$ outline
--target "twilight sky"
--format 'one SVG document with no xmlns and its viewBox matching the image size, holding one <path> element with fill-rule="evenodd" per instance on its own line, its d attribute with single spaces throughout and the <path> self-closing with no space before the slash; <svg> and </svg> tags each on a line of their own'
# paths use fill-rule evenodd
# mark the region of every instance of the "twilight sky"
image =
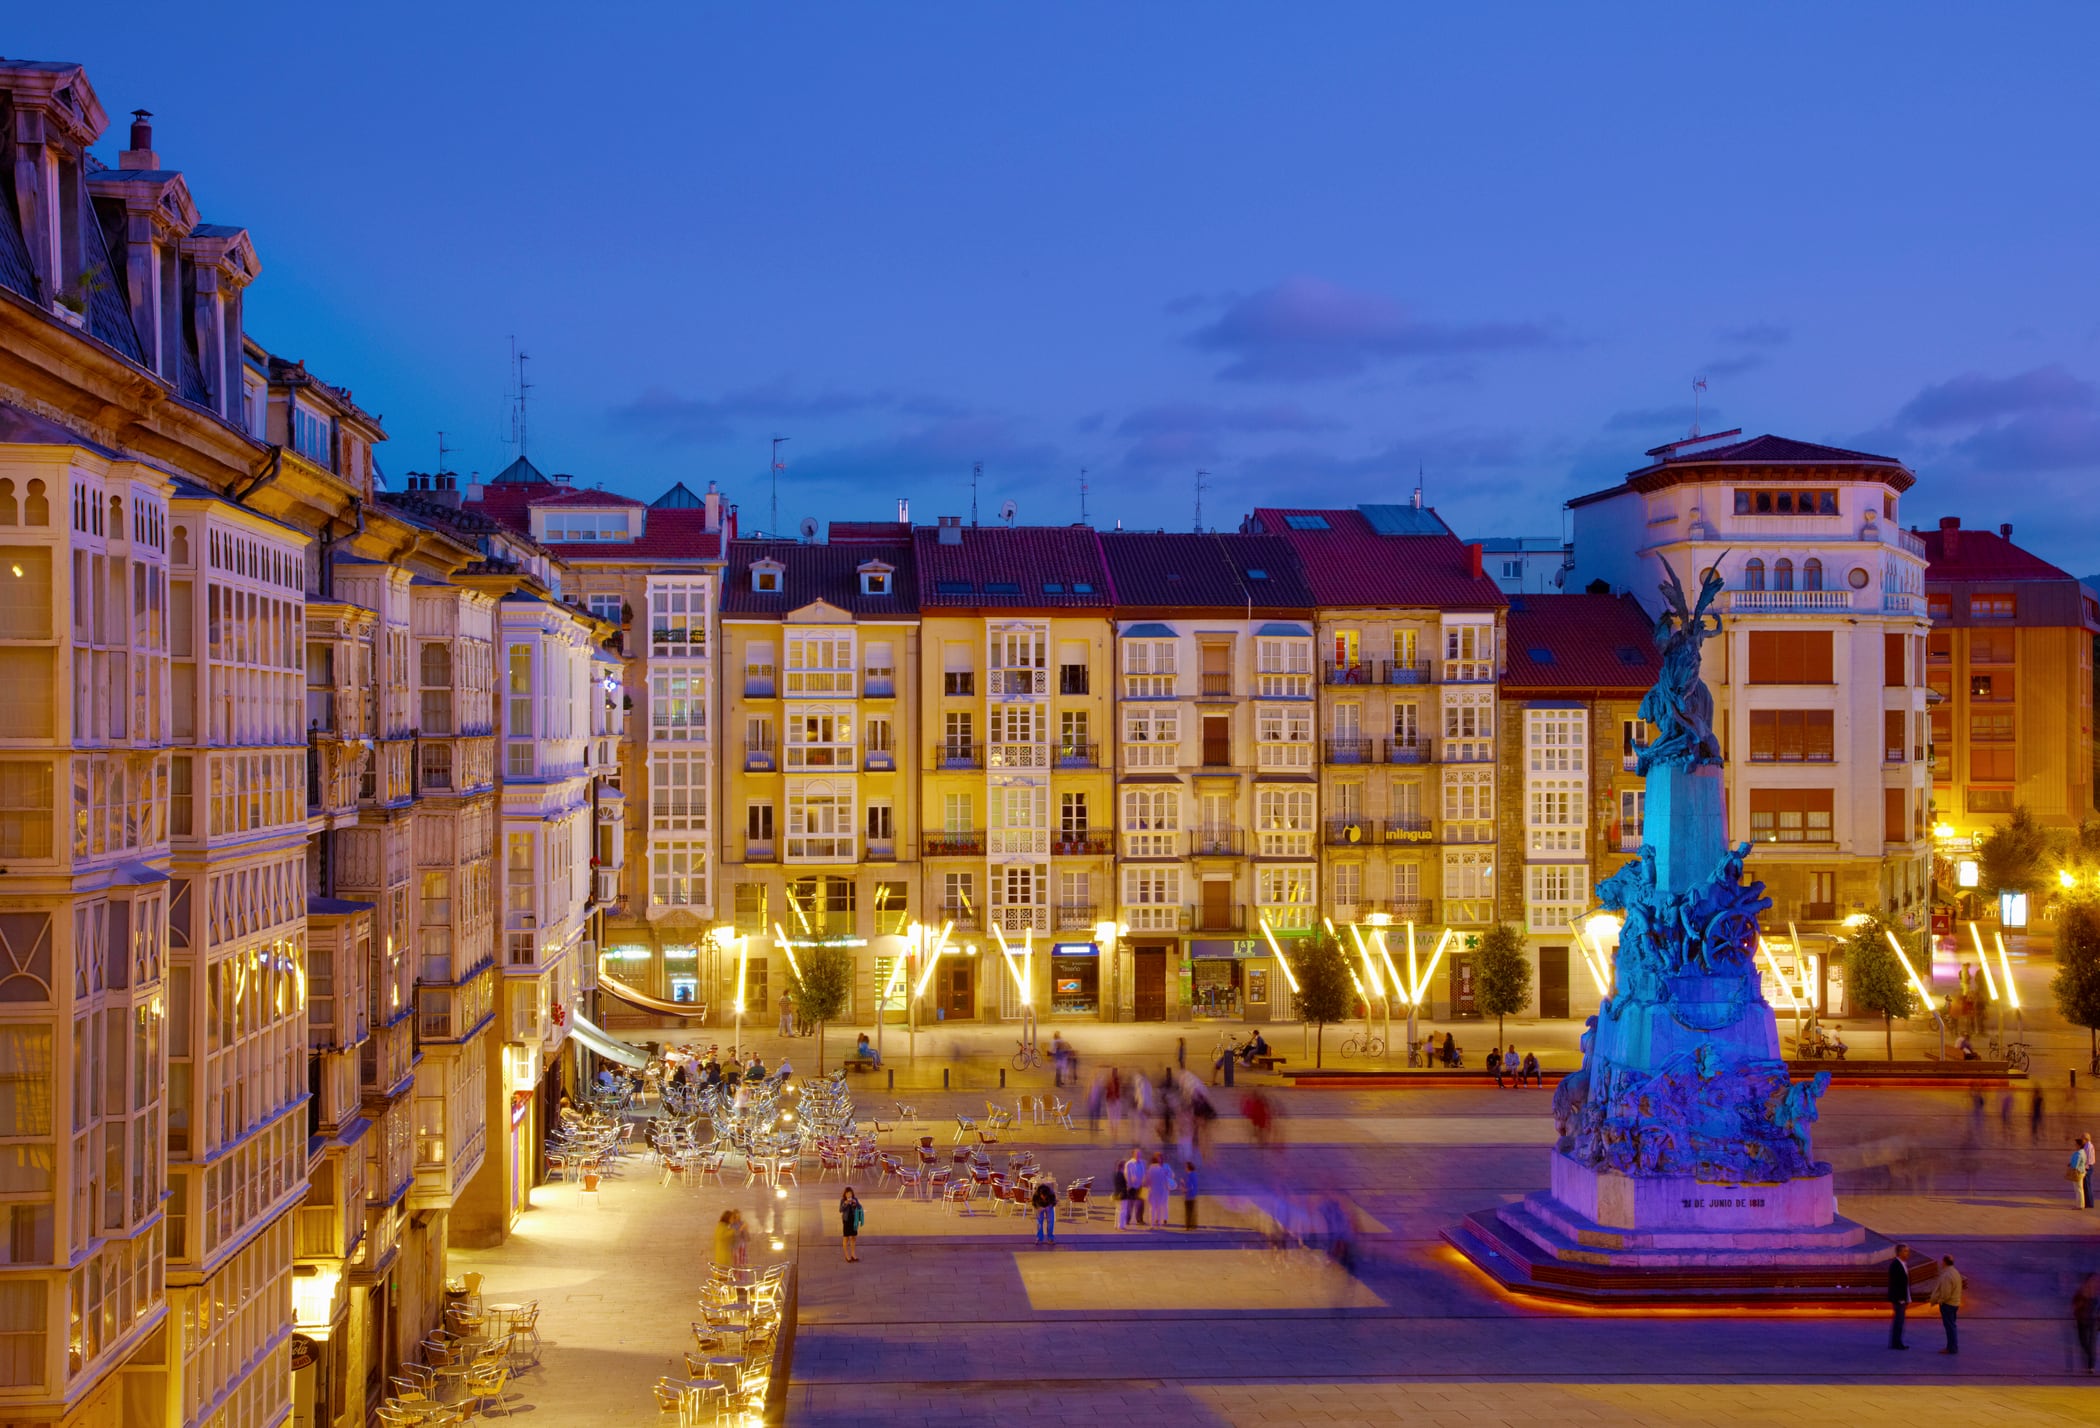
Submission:
<svg viewBox="0 0 2100 1428">
<path fill-rule="evenodd" d="M 1228 526 L 1253 505 L 1404 500 L 1421 468 L 1429 498 L 1464 535 L 1558 534 L 1562 499 L 1609 482 L 1690 426 L 1692 378 L 1708 377 L 1704 430 L 1736 426 L 1896 454 L 1921 476 L 1905 519 L 1995 524 L 2079 575 L 2100 565 L 2100 202 L 2092 150 L 2100 125 L 2100 9 L 2087 5 L 1604 6 L 912 5 L 771 7 L 653 3 L 447 3 L 239 8 L 224 20 L 126 0 L 73 24 L 63 6 L 9 15 L 7 54 L 83 61 L 115 121 L 102 149 L 113 159 L 129 108 L 153 108 L 163 163 L 186 171 L 205 219 L 250 226 L 265 269 L 249 305 L 251 331 L 386 416 L 388 473 L 431 468 L 441 427 L 462 473 L 506 463 L 509 338 L 530 352 L 534 462 L 647 499 L 674 481 L 720 480 L 751 528 L 767 525 L 767 438 L 788 435 L 779 516 L 888 517 L 906 495 L 918 520 L 967 509 L 969 463 L 983 461 L 982 515 L 1013 498 L 1025 522 L 1077 520 L 1082 466 L 1096 522 L 1187 528 L 1198 467 L 1211 471 L 1204 521 Z"/>
</svg>

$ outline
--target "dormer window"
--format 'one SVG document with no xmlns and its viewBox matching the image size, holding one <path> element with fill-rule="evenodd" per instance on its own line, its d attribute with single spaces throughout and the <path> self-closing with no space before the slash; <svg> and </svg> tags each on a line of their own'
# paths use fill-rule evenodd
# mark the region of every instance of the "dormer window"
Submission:
<svg viewBox="0 0 2100 1428">
<path fill-rule="evenodd" d="M 859 567 L 860 589 L 862 594 L 880 596 L 892 594 L 893 567 L 879 562 L 870 562 Z"/>
<path fill-rule="evenodd" d="M 311 460 L 323 466 L 331 466 L 330 425 L 326 419 L 295 403 L 292 410 L 292 433 L 294 449 Z"/>
<path fill-rule="evenodd" d="M 550 543 L 563 544 L 609 542 L 624 542 L 632 537 L 628 511 L 592 512 L 555 509 L 544 514 L 544 539 Z"/>
<path fill-rule="evenodd" d="M 751 569 L 753 591 L 759 593 L 775 594 L 783 591 L 785 566 L 776 560 L 761 560 L 754 563 Z"/>
</svg>

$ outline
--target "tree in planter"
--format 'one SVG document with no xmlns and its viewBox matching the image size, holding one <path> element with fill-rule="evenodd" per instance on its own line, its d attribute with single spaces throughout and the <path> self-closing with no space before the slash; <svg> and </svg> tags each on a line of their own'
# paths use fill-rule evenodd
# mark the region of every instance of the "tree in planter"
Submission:
<svg viewBox="0 0 2100 1428">
<path fill-rule="evenodd" d="M 1506 924 L 1497 924 L 1483 936 L 1474 959 L 1478 978 L 1474 1004 L 1482 1014 L 1496 1016 L 1498 1029 L 1497 1045 L 1508 1045 L 1503 1035 L 1505 1016 L 1525 1010 L 1530 1004 L 1533 970 L 1524 952 L 1522 939 L 1515 929 Z"/>
<path fill-rule="evenodd" d="M 2088 1027 L 2090 1054 L 2100 1058 L 2100 907 L 2088 897 L 2068 902 L 2059 913 L 2056 953 L 2058 968 L 2051 985 L 2059 1011 L 2069 1023 Z"/>
<path fill-rule="evenodd" d="M 1348 966 L 1338 943 L 1332 937 L 1316 935 L 1299 944 L 1299 949 L 1288 954 L 1298 983 L 1296 1003 L 1300 1021 L 1315 1025 L 1315 1067 L 1322 1065 L 1325 1025 L 1348 1021 L 1357 999 Z"/>
<path fill-rule="evenodd" d="M 1887 927 L 1879 918 L 1868 917 L 1843 945 L 1847 1004 L 1870 1013 L 1879 1012 L 1884 1018 L 1886 1058 L 1893 1062 L 1892 1020 L 1908 1019 L 1930 1009 L 1920 1004 L 1911 980 L 1886 937 Z"/>
<path fill-rule="evenodd" d="M 2050 847 L 2049 835 L 2037 822 L 2026 805 L 2014 806 L 2006 823 L 1990 831 L 1978 846 L 1980 883 L 1987 892 L 2014 891 L 2033 895 L 2043 890 Z"/>
<path fill-rule="evenodd" d="M 799 961 L 799 977 L 791 970 L 789 980 L 798 1018 L 816 1026 L 818 1062 L 817 1072 L 824 1072 L 824 1023 L 841 1016 L 850 997 L 854 970 L 853 954 L 846 948 L 823 947 L 809 949 Z"/>
</svg>

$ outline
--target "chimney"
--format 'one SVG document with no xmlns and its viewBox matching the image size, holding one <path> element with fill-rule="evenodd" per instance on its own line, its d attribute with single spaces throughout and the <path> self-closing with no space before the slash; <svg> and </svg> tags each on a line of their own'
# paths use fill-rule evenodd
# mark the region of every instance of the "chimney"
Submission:
<svg viewBox="0 0 2100 1428">
<path fill-rule="evenodd" d="M 902 525 L 909 525 L 910 520 L 909 507 L 909 499 L 900 497 L 897 503 L 897 522 Z"/>
<path fill-rule="evenodd" d="M 454 509 L 460 509 L 461 497 L 456 472 L 441 472 L 427 479 L 427 488 L 433 502 Z"/>
<path fill-rule="evenodd" d="M 485 493 L 485 486 L 480 480 L 478 471 L 470 473 L 469 481 L 465 491 L 466 501 L 478 503 L 482 500 Z"/>
<path fill-rule="evenodd" d="M 717 483 L 710 481 L 703 499 L 705 513 L 704 520 L 704 531 L 715 532 L 721 528 L 722 502 Z"/>
<path fill-rule="evenodd" d="M 1959 543 L 1960 517 L 1956 516 L 1943 516 L 1939 522 L 1942 538 L 1942 548 L 1944 556 L 1951 559 L 1957 555 Z"/>
<path fill-rule="evenodd" d="M 958 545 L 962 544 L 961 520 L 959 516 L 942 516 L 938 518 L 938 543 L 942 545 Z"/>
<path fill-rule="evenodd" d="M 2002 539 L 2011 542 L 2013 528 L 2010 522 L 2001 524 L 1999 528 L 1999 533 Z"/>
<path fill-rule="evenodd" d="M 1477 542 L 1466 545 L 1468 575 L 1473 578 L 1482 578 L 1484 574 L 1483 545 Z"/>
<path fill-rule="evenodd" d="M 160 166 L 159 157 L 153 148 L 152 113 L 143 109 L 132 110 L 133 121 L 131 125 L 129 147 L 119 154 L 118 168 L 122 170 L 143 171 L 159 170 Z"/>
</svg>

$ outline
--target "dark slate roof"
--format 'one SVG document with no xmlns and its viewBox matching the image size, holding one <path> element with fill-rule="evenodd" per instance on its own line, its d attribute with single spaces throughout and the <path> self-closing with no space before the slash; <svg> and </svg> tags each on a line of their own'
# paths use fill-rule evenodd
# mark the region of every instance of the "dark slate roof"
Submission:
<svg viewBox="0 0 2100 1428">
<path fill-rule="evenodd" d="M 652 509 L 704 509 L 703 498 L 692 492 L 681 480 L 649 504 Z"/>
<path fill-rule="evenodd" d="M 1115 603 L 1114 592 L 1096 532 L 1089 526 L 1064 527 L 962 527 L 957 544 L 941 544 L 939 528 L 919 527 L 912 533 L 918 573 L 918 602 L 921 608 L 1009 608 L 1014 609 L 1105 608 Z"/>
<path fill-rule="evenodd" d="M 624 508 L 643 508 L 645 503 L 637 499 L 596 487 L 561 486 L 552 494 L 534 494 L 527 503 L 532 507 L 563 506 L 575 505 Z"/>
<path fill-rule="evenodd" d="M 833 544 L 909 542 L 912 538 L 912 528 L 908 522 L 865 521 L 834 521 L 828 523 L 827 540 Z"/>
<path fill-rule="evenodd" d="M 1415 506 L 1411 504 L 1361 504 L 1358 509 L 1376 532 L 1383 535 L 1426 535 L 1455 534 L 1432 508 Z"/>
<path fill-rule="evenodd" d="M 1467 547 L 1446 529 L 1442 535 L 1380 535 L 1362 511 L 1331 509 L 1261 508 L 1252 513 L 1250 528 L 1283 541 L 1296 555 L 1315 604 L 1325 607 L 1401 607 L 1455 609 L 1493 609 L 1507 604 L 1507 597 L 1489 576 L 1471 574 Z"/>
<path fill-rule="evenodd" d="M 493 478 L 489 484 L 551 484 L 546 476 L 524 456 L 520 455 Z"/>
<path fill-rule="evenodd" d="M 1205 533 L 1101 532 L 1099 539 L 1120 607 L 1131 611 L 1189 609 L 1248 610 L 1310 610 L 1314 603 L 1289 544 L 1274 537 Z M 1263 572 L 1259 578 L 1248 578 L 1249 570 Z"/>
<path fill-rule="evenodd" d="M 372 911 L 375 907 L 374 903 L 309 894 L 307 901 L 308 916 L 333 916 Z"/>
<path fill-rule="evenodd" d="M 1789 479 L 1788 468 L 1797 468 L 1804 478 L 1810 471 L 1849 467 L 1861 468 L 1860 478 L 1882 480 L 1899 491 L 1910 489 L 1916 478 L 1898 458 L 1768 435 L 1715 445 L 1678 442 L 1646 452 L 1657 460 L 1630 473 L 1622 485 L 1576 497 L 1567 504 L 1578 507 L 1628 490 L 1649 491 L 1697 479 L 1697 474 L 1712 468 L 1734 468 L 1734 475 L 1751 468 L 1768 471 L 1777 479 Z"/>
<path fill-rule="evenodd" d="M 733 541 L 721 597 L 723 615 L 762 615 L 778 618 L 820 600 L 862 618 L 914 616 L 918 609 L 913 577 L 914 553 L 909 544 L 803 544 L 792 541 L 754 539 Z M 893 567 L 892 595 L 868 595 L 861 592 L 859 567 L 872 561 Z M 783 567 L 780 592 L 762 592 L 752 589 L 752 565 L 759 560 L 773 560 Z"/>
<path fill-rule="evenodd" d="M 1960 528 L 1952 556 L 1947 553 L 1944 528 L 1917 532 L 1924 544 L 1927 561 L 1925 580 L 1930 583 L 2029 580 L 2071 580 L 2073 576 L 2013 543 L 2010 539 L 1990 530 Z"/>
<path fill-rule="evenodd" d="M 42 415 L 5 403 L 0 403 L 0 444 L 23 445 L 74 445 L 112 459 L 124 459 L 121 453 L 75 432 Z"/>
<path fill-rule="evenodd" d="M 1501 690 L 1504 697 L 1602 696 L 1639 697 L 1654 683 L 1660 668 L 1650 619 L 1631 596 L 1591 594 L 1524 595 L 1510 597 L 1506 628 L 1506 658 Z"/>
</svg>

